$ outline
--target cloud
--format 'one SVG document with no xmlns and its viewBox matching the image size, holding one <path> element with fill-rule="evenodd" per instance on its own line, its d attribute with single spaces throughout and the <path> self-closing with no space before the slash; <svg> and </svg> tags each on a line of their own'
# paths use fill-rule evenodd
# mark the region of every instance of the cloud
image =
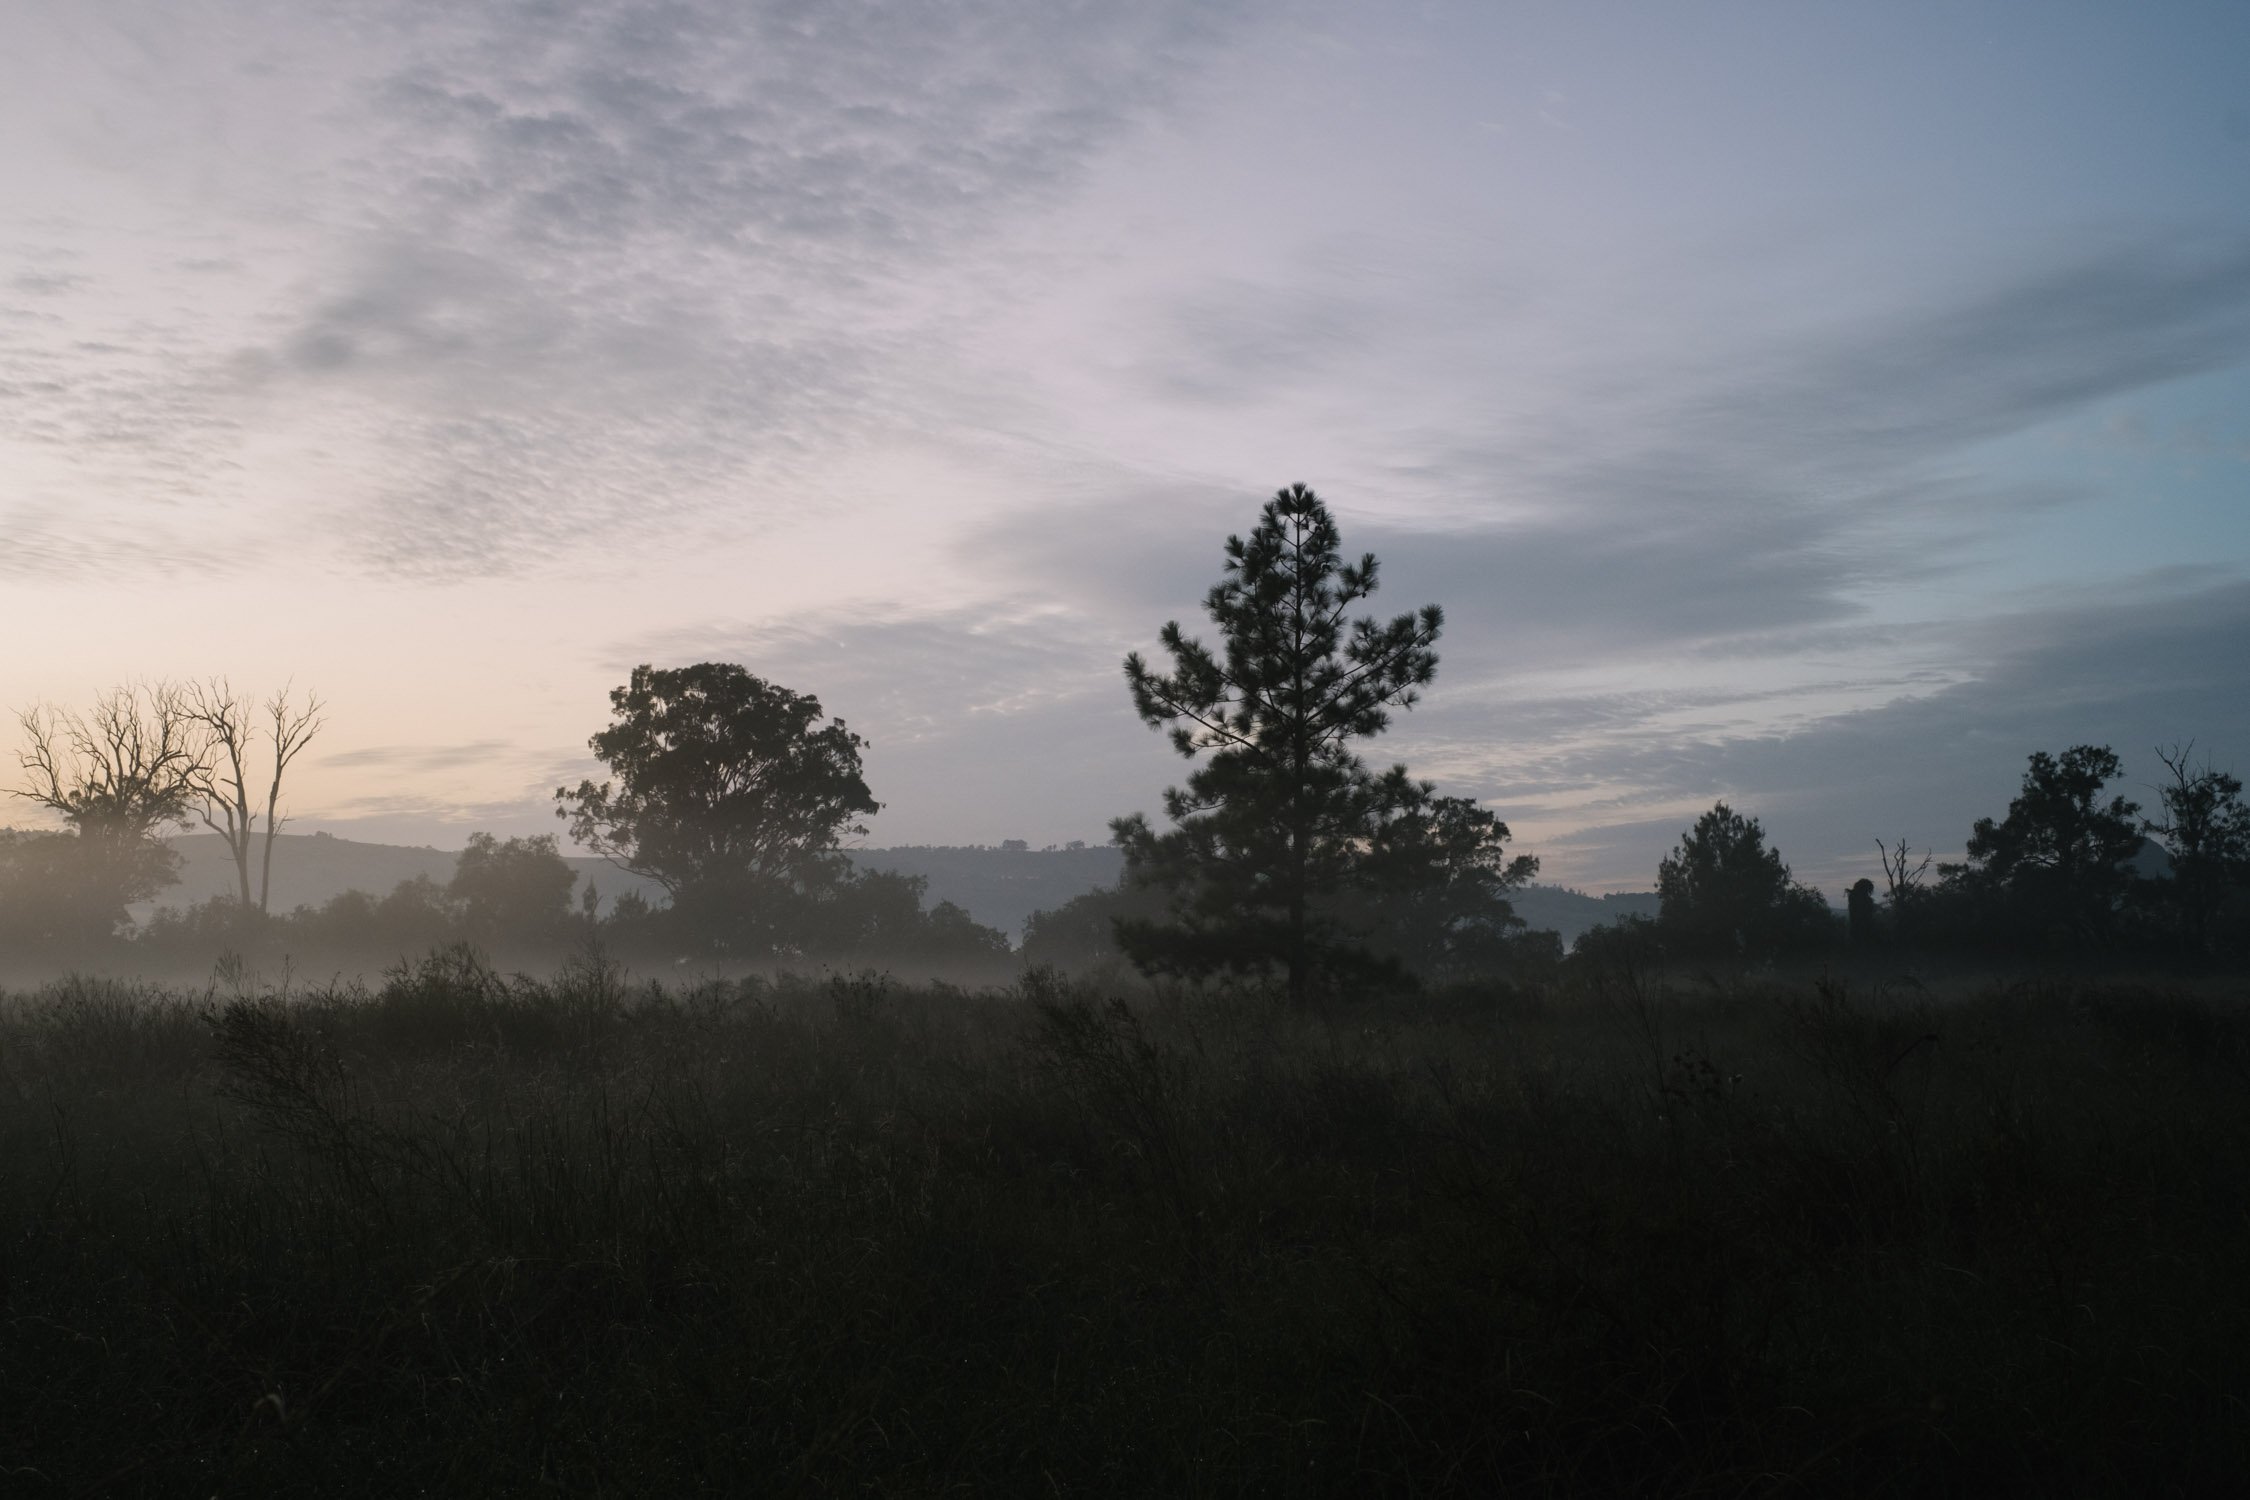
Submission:
<svg viewBox="0 0 2250 1500">
<path fill-rule="evenodd" d="M 86 518 L 56 504 L 19 504 L 0 510 L 0 577 L 24 582 L 71 583 L 138 572 L 171 577 L 216 575 L 241 566 L 255 550 L 216 547 L 202 539 L 183 536 L 177 523 L 162 517 L 134 516 Z"/>
<path fill-rule="evenodd" d="M 0 449 L 7 457 L 17 536 L 41 535 L 40 554 L 49 567 L 72 570 L 140 565 L 156 571 L 175 571 L 183 554 L 202 566 L 232 551 L 230 544 L 209 539 L 211 515 L 194 520 L 203 542 L 183 538 L 176 512 L 226 478 L 242 428 L 208 352 L 215 318 L 189 300 L 158 311 L 118 297 L 107 279 L 88 268 L 25 273 L 0 290 Z M 77 258 L 51 243 L 10 247 L 23 257 L 71 267 Z M 88 490 L 101 498 L 91 507 L 83 499 Z"/>
<path fill-rule="evenodd" d="M 605 255 L 641 236 L 687 237 L 731 252 L 745 244 L 823 266 L 847 285 L 984 218 L 993 207 L 1064 183 L 1137 112 L 1163 100 L 1179 69 L 1226 32 L 1239 7 L 1157 3 L 1119 7 L 1029 7 L 987 0 L 940 3 L 742 4 L 727 0 L 605 0 L 568 6 L 489 0 L 479 5 L 366 6 L 368 23 L 394 26 L 405 59 L 381 85 L 386 111 L 417 166 L 413 194 L 444 225 L 476 224 L 511 244 L 582 245 Z"/>
<path fill-rule="evenodd" d="M 2250 637 L 2250 580 L 2192 581 L 2157 576 L 2112 593 L 2000 616 L 1977 625 L 1971 646 L 1988 661 L 1967 680 L 1852 712 L 1821 716 L 1782 734 L 1698 734 L 1646 723 L 1608 723 L 1594 736 L 1544 756 L 1545 792 L 1574 786 L 1624 788 L 1627 793 L 1562 844 L 1589 841 L 1603 856 L 1588 878 L 1612 883 L 1646 878 L 1679 828 L 1615 816 L 1633 805 L 1704 806 L 1722 797 L 1760 816 L 1802 873 L 1834 883 L 1866 861 L 1877 836 L 1958 852 L 1975 818 L 2003 813 L 2031 751 L 2108 743 L 2126 763 L 2129 796 L 2158 773 L 2152 747 L 2193 739 L 2223 766 L 2250 767 L 2250 660 L 2239 644 Z M 1521 769 L 1504 747 L 1494 746 L 1494 768 Z"/>
<path fill-rule="evenodd" d="M 393 477 L 356 527 L 356 553 L 378 571 L 444 577 L 508 572 L 598 535 L 612 547 L 670 517 L 722 505 L 739 517 L 801 500 L 806 455 L 872 442 L 915 407 L 912 373 L 945 359 L 941 330 L 968 289 L 950 280 L 965 249 L 1074 182 L 1096 152 L 1156 107 L 1229 30 L 1235 8 L 1178 3 L 1063 9 L 969 0 L 937 5 L 756 5 L 630 0 L 562 7 L 494 2 L 467 7 L 370 7 L 359 21 L 388 34 L 396 63 L 373 88 L 379 142 L 359 165 L 383 231 L 306 308 L 270 356 L 298 390 L 373 402 Z"/>
<path fill-rule="evenodd" d="M 1223 407 L 1257 405 L 1361 363 L 1371 346 L 1381 346 L 1416 321 L 1391 298 L 1337 286 L 1329 276 L 1315 274 L 1315 279 L 1294 285 L 1270 285 L 1229 276 L 1180 293 L 1159 315 L 1159 345 L 1140 365 L 1151 393 L 1173 401 Z"/>
<path fill-rule="evenodd" d="M 1979 474 L 1977 447 L 2132 391 L 2250 358 L 2250 241 L 2173 236 L 2140 239 L 1868 311 L 1816 333 L 1746 329 L 1685 359 L 1658 330 L 1637 345 L 1628 329 L 1599 360 L 1507 376 L 1462 357 L 1427 369 L 1410 400 L 1442 392 L 1445 410 L 1433 418 L 1378 404 L 1371 420 L 1390 421 L 1401 503 L 1375 470 L 1340 488 L 1313 474 L 1268 476 L 1317 483 L 1344 519 L 1347 550 L 1374 549 L 1399 608 L 1433 598 L 1447 605 L 1462 654 L 1555 664 L 1654 650 L 1776 648 L 1850 629 L 1874 593 L 1974 566 L 1980 549 L 2086 491 Z M 1104 608 L 1184 616 L 1217 573 L 1219 538 L 1248 527 L 1269 488 L 1234 492 L 1204 476 L 1164 486 L 1122 471 L 1092 498 L 999 517 L 963 543 L 962 559 L 985 561 L 1014 582 L 1084 576 L 1088 538 L 1098 538 L 1101 566 L 1087 597 Z M 1155 336 L 1157 385 L 1185 392 L 1255 388 L 1245 377 L 1292 335 L 1328 347 L 1334 330 L 1381 319 L 1382 297 L 1335 289 L 1325 311 L 1279 313 L 1281 294 L 1247 296 L 1235 325 L 1208 315 L 1229 289 L 1205 286 Z M 1459 391 L 1520 390 L 1537 379 L 1540 396 L 1485 439 L 1459 410 Z M 1432 300 L 1473 325 L 1494 308 L 1492 290 L 1476 301 Z M 1186 323 L 1208 331 L 1198 342 L 1178 337 Z"/>
<path fill-rule="evenodd" d="M 839 608 L 807 618 L 765 623 L 725 623 L 666 630 L 612 648 L 621 672 L 629 662 L 677 665 L 700 660 L 728 660 L 797 691 L 816 691 L 828 709 L 892 743 L 1009 732 L 1007 724 L 1114 687 L 1122 651 L 1086 620 L 1060 607 L 1020 604 L 923 611 L 895 607 Z"/>
<path fill-rule="evenodd" d="M 326 0 L 298 8 L 235 0 L 227 43 L 134 10 L 94 11 L 71 56 L 107 59 L 51 89 L 34 143 L 53 154 L 50 209 L 17 217 L 44 238 L 9 250 L 13 280 L 0 283 L 0 441 L 37 447 L 117 514 L 154 504 L 195 504 L 208 516 L 312 493 L 293 545 L 381 575 L 450 580 L 521 571 L 590 544 L 613 556 L 660 527 L 709 512 L 746 520 L 806 505 L 807 475 L 837 451 L 865 450 L 914 425 L 954 327 L 986 305 L 975 250 L 1078 182 L 1095 156 L 1154 114 L 1237 33 L 1254 4 L 1164 0 L 1119 7 L 705 0 Z M 161 80 L 169 113 L 146 103 Z"/>
<path fill-rule="evenodd" d="M 1155 804 L 1155 792 L 1181 763 L 1134 716 L 1119 673 L 1124 647 L 1097 623 L 1051 604 L 1020 602 L 995 608 L 924 611 L 840 609 L 814 618 L 767 625 L 720 624 L 661 633 L 623 643 L 613 651 L 621 673 L 633 662 L 735 661 L 784 686 L 817 694 L 828 714 L 843 718 L 870 742 L 865 759 L 870 787 L 888 810 L 875 820 L 870 838 L 877 843 L 959 842 L 963 809 L 1011 830 L 1006 836 L 1102 839 L 1107 818 Z"/>
<path fill-rule="evenodd" d="M 511 741 L 488 739 L 455 744 L 434 745 L 373 746 L 320 757 L 322 767 L 338 769 L 378 769 L 409 774 L 443 771 L 482 764 L 515 754 L 518 747 Z"/>
</svg>

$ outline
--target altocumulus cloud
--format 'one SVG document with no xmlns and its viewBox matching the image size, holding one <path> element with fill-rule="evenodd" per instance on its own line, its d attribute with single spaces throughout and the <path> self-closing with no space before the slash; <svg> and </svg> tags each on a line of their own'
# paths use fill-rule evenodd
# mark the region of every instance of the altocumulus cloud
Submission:
<svg viewBox="0 0 2250 1500">
<path fill-rule="evenodd" d="M 201 173 L 208 191 L 146 193 L 144 233 L 89 249 L 92 218 L 50 213 L 10 258 L 26 264 L 0 297 L 0 423 L 82 469 L 95 463 L 218 513 L 236 498 L 245 432 L 331 495 L 306 540 L 341 538 L 348 556 L 381 573 L 428 577 L 488 576 L 712 509 L 746 520 L 780 505 L 813 456 L 912 422 L 917 382 L 945 360 L 947 320 L 976 317 L 955 274 L 978 244 L 1076 182 L 1091 157 L 1152 112 L 1233 33 L 1246 6 L 1163 0 L 1127 6 L 610 0 L 275 4 L 234 0 L 191 27 L 138 5 L 99 5 L 54 26 L 76 52 L 122 58 L 79 123 L 106 130 L 131 171 Z M 84 300 L 68 318 L 47 304 Z"/>
<path fill-rule="evenodd" d="M 806 455 L 880 432 L 913 404 L 903 389 L 941 355 L 952 261 L 1016 213 L 1069 186 L 1093 153 L 1153 107 L 1225 30 L 1229 8 L 1184 4 L 1043 7 L 1001 3 L 785 5 L 610 3 L 366 8 L 359 22 L 386 32 L 396 64 L 374 85 L 369 108 L 384 133 L 361 170 L 380 206 L 380 231 L 282 342 L 280 356 L 301 383 L 379 393 L 388 449 L 410 460 L 361 531 L 364 556 L 381 569 L 440 574 L 502 571 L 598 534 L 644 527 L 696 507 L 726 504 L 737 517 L 778 502 Z"/>
</svg>

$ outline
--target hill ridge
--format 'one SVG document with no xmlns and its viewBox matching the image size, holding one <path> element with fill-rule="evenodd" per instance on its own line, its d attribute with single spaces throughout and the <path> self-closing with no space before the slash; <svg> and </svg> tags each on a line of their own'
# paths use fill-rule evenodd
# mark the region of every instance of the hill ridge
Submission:
<svg viewBox="0 0 2250 1500">
<path fill-rule="evenodd" d="M 950 900 L 984 923 L 1020 939 L 1026 917 L 1089 891 L 1113 886 L 1122 872 L 1122 854 L 1111 845 L 1082 845 L 1030 849 L 1013 840 L 997 845 L 912 845 L 844 850 L 856 865 L 924 877 L 927 904 Z M 402 881 L 424 876 L 441 884 L 450 880 L 459 851 L 361 841 L 318 831 L 280 835 L 276 841 L 272 908 L 278 912 L 321 904 L 350 889 L 381 896 Z M 1653 891 L 1592 895 L 1562 887 L 1539 885 L 1517 892 L 1514 906 L 1531 927 L 1556 930 L 1568 944 L 1588 927 L 1628 914 L 1656 912 Z M 141 915 L 160 907 L 182 907 L 234 892 L 235 873 L 222 838 L 212 833 L 179 835 L 167 841 L 183 858 L 180 881 L 135 911 Z M 657 885 L 594 856 L 565 856 L 583 887 L 590 883 L 607 904 L 630 890 L 656 900 L 662 893 Z"/>
</svg>

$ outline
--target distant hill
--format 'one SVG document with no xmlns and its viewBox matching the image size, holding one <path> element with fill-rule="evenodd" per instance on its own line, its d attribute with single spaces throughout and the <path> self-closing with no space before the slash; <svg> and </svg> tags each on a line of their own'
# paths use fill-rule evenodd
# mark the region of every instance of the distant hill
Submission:
<svg viewBox="0 0 2250 1500">
<path fill-rule="evenodd" d="M 1534 930 L 1553 930 L 1561 936 L 1567 949 L 1589 928 L 1632 915 L 1657 916 L 1659 898 L 1655 892 L 1614 893 L 1597 897 L 1564 887 L 1535 885 L 1522 889 L 1511 898 L 1516 914 Z"/>
<path fill-rule="evenodd" d="M 1106 845 L 1034 850 L 1011 843 L 1003 846 L 916 846 L 846 851 L 862 867 L 920 876 L 927 880 L 925 902 L 953 901 L 983 923 L 1020 940 L 1025 920 L 1034 912 L 1052 909 L 1083 893 L 1114 886 L 1123 870 L 1121 851 Z M 381 895 L 403 881 L 424 875 L 441 885 L 452 878 L 457 854 L 435 848 L 367 843 L 317 833 L 279 836 L 275 846 L 271 908 L 277 912 L 319 905 L 350 889 Z M 1654 892 L 1592 896 L 1559 887 L 1533 885 L 1514 897 L 1515 910 L 1532 927 L 1558 931 L 1567 946 L 1589 927 L 1632 913 L 1656 914 Z M 181 880 L 145 907 L 189 905 L 235 892 L 235 870 L 220 837 L 197 833 L 169 841 L 183 857 Z M 577 857 L 567 862 L 609 902 L 630 890 L 660 901 L 661 888 L 596 858 Z"/>
<path fill-rule="evenodd" d="M 382 895 L 400 883 L 423 875 L 442 885 L 452 878 L 458 853 L 426 847 L 367 843 L 315 833 L 279 836 L 275 842 L 270 909 L 281 914 L 302 905 L 317 906 L 351 889 Z M 194 834 L 168 840 L 183 860 L 179 882 L 159 895 L 149 906 L 186 906 L 237 891 L 236 873 L 224 841 L 216 834 Z M 566 861 L 609 900 L 631 888 L 655 899 L 660 888 L 596 858 L 572 858 Z M 254 850 L 251 882 L 255 891 L 259 873 Z"/>
<path fill-rule="evenodd" d="M 919 847 L 855 851 L 852 858 L 865 866 L 925 876 L 929 900 L 951 900 L 987 924 L 1002 928 L 1020 941 L 1024 919 L 1034 912 L 1053 909 L 1079 894 L 1115 886 L 1123 871 L 1122 852 L 1111 846 L 1043 850 L 972 847 Z M 1516 913 L 1532 928 L 1558 931 L 1567 947 L 1588 928 L 1629 915 L 1656 916 L 1659 901 L 1654 891 L 1593 896 L 1562 887 L 1533 885 L 1511 897 Z"/>
<path fill-rule="evenodd" d="M 867 868 L 925 877 L 927 904 L 950 901 L 968 911 L 977 921 L 999 929 L 1020 942 L 1025 921 L 1033 913 L 1058 907 L 1080 894 L 1114 886 L 1124 870 L 1121 851 L 1108 845 L 1036 850 L 1013 846 L 918 846 L 848 851 L 855 863 Z"/>
</svg>

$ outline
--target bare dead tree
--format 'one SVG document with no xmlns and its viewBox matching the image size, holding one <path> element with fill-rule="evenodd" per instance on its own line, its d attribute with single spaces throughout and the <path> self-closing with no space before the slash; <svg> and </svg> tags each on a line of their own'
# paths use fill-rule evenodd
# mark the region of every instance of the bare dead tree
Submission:
<svg viewBox="0 0 2250 1500">
<path fill-rule="evenodd" d="M 1886 877 L 1888 903 L 1895 912 L 1909 902 L 1920 889 L 1933 856 L 1927 849 L 1918 862 L 1912 862 L 1909 843 L 1901 837 L 1894 850 L 1880 839 L 1876 840 Z"/>
<path fill-rule="evenodd" d="M 18 715 L 28 743 L 18 762 L 31 779 L 14 793 L 58 813 L 76 832 L 95 837 L 140 838 L 162 826 L 186 821 L 205 756 L 197 728 L 179 688 L 167 683 L 114 688 L 84 713 L 39 705 Z"/>
<path fill-rule="evenodd" d="M 212 678 L 187 690 L 188 709 L 207 735 L 206 765 L 198 790 L 196 811 L 204 825 L 223 838 L 237 872 L 239 904 L 246 910 L 251 905 L 250 860 L 256 814 L 251 801 L 249 764 L 255 732 L 249 716 L 250 705 L 235 693 L 226 678 Z"/>
<path fill-rule="evenodd" d="M 308 691 L 302 704 L 293 703 L 290 686 L 286 684 L 264 704 L 268 719 L 268 736 L 272 750 L 272 772 L 264 810 L 265 832 L 258 903 L 261 914 L 267 910 L 270 893 L 270 875 L 275 836 L 286 819 L 278 813 L 278 800 L 285 770 L 325 724 L 325 703 L 315 694 Z"/>
<path fill-rule="evenodd" d="M 112 688 L 83 713 L 40 704 L 18 715 L 27 743 L 18 760 L 28 779 L 13 794 L 57 813 L 84 842 L 85 851 L 113 873 L 125 901 L 141 898 L 168 883 L 175 862 L 157 839 L 159 829 L 189 820 L 206 770 L 207 744 L 185 694 L 175 684 L 158 683 Z"/>
<path fill-rule="evenodd" d="M 280 813 L 282 776 L 325 722 L 319 695 L 307 693 L 302 704 L 293 701 L 287 685 L 261 705 L 266 718 L 263 730 L 253 718 L 253 706 L 224 677 L 215 677 L 188 690 L 188 710 L 209 740 L 206 764 L 197 789 L 196 811 L 206 827 L 226 841 L 227 853 L 234 861 L 236 896 L 246 911 L 250 905 L 250 850 L 256 842 L 261 816 L 265 826 L 265 850 L 258 871 L 258 910 L 263 914 L 273 887 L 273 840 L 287 820 Z M 264 811 L 259 810 L 252 766 L 261 739 L 271 751 L 272 775 L 266 779 Z"/>
</svg>

